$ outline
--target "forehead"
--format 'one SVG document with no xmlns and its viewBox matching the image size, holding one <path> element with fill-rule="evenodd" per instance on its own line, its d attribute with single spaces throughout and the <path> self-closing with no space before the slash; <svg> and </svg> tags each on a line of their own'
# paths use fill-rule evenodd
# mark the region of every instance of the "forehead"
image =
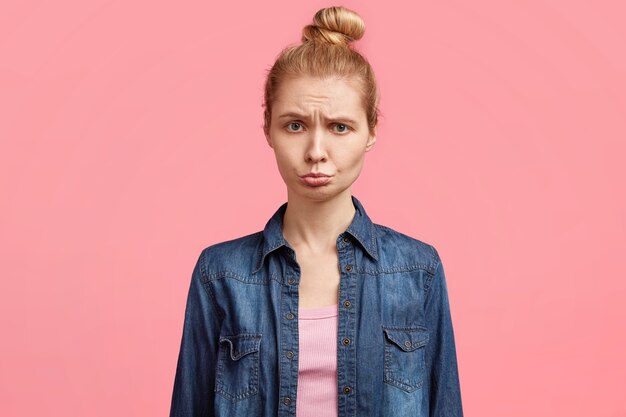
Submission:
<svg viewBox="0 0 626 417">
<path fill-rule="evenodd" d="M 337 77 L 323 78 L 308 76 L 300 76 L 284 79 L 276 95 L 274 105 L 276 110 L 289 110 L 296 109 L 305 110 L 311 107 L 323 107 L 331 111 L 338 110 L 358 112 L 363 110 L 361 94 L 357 86 L 357 81 Z"/>
</svg>

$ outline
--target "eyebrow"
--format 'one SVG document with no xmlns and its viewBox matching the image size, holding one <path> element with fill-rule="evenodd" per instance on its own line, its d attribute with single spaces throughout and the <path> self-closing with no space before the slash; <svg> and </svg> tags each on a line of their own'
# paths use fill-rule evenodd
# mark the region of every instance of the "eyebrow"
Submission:
<svg viewBox="0 0 626 417">
<path fill-rule="evenodd" d="M 337 116 L 328 118 L 328 120 L 338 121 L 345 122 L 356 125 L 358 124 L 358 122 L 351 118 L 346 116 L 339 115 Z M 308 116 L 293 112 L 287 112 L 289 113 L 285 113 L 278 116 L 278 119 L 287 118 L 309 119 L 308 118 Z"/>
</svg>

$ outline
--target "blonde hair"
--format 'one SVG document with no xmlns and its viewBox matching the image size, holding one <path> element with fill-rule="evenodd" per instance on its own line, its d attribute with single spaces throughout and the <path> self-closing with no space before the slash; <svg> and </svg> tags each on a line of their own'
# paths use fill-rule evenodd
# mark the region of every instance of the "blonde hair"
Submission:
<svg viewBox="0 0 626 417">
<path fill-rule="evenodd" d="M 351 42 L 362 38 L 365 30 L 364 21 L 357 13 L 342 6 L 321 8 L 316 12 L 312 23 L 303 28 L 301 44 L 289 46 L 283 49 L 268 72 L 265 85 L 264 102 L 264 131 L 268 134 L 270 126 L 272 106 L 282 81 L 288 78 L 305 75 L 323 78 L 335 76 L 347 79 L 353 78 L 357 81 L 356 86 L 360 91 L 370 133 L 374 133 L 378 120 L 379 111 L 378 106 L 379 94 L 373 69 L 367 60 L 351 46 Z"/>
</svg>

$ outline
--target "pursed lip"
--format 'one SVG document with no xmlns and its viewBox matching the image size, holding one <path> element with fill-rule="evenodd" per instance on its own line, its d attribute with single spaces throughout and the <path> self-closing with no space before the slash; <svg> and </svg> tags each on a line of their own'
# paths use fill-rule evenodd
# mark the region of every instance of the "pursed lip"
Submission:
<svg viewBox="0 0 626 417">
<path fill-rule="evenodd" d="M 311 177 L 315 178 L 320 177 L 328 177 L 330 176 L 322 173 L 309 173 L 302 176 L 303 178 L 307 177 Z"/>
</svg>

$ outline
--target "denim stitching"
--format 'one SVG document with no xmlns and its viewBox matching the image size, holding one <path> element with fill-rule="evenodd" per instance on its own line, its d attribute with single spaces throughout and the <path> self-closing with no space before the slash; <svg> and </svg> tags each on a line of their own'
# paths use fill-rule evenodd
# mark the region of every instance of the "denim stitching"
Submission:
<svg viewBox="0 0 626 417">
<path fill-rule="evenodd" d="M 387 339 L 393 340 L 393 343 L 398 343 L 394 339 L 390 337 L 388 333 L 385 335 L 384 329 L 424 330 L 426 327 L 416 326 L 411 327 L 405 326 L 382 326 L 383 330 L 384 344 L 384 382 L 388 384 L 399 388 L 407 392 L 412 392 L 423 387 L 423 382 L 425 366 L 424 354 L 419 354 L 416 348 L 410 351 L 401 350 L 400 352 L 395 351 L 397 355 L 419 355 L 421 358 L 418 368 L 420 375 L 414 386 L 407 384 L 396 378 L 390 368 L 391 349 L 396 349 Z M 424 347 L 426 343 L 425 343 L 418 347 Z M 400 356 L 399 358 L 404 358 Z"/>
<path fill-rule="evenodd" d="M 217 382 L 214 391 L 220 394 L 232 402 L 238 401 L 258 394 L 258 389 L 259 379 L 258 379 L 260 364 L 260 346 L 262 335 L 261 333 L 243 333 L 237 335 L 221 336 L 219 341 L 221 354 L 219 361 L 218 359 Z M 252 352 L 251 356 L 248 357 L 251 363 L 251 374 L 249 382 L 249 388 L 235 394 L 226 391 L 226 387 L 223 381 L 224 377 L 223 364 L 227 358 L 226 353 L 230 353 L 231 359 L 235 360 L 239 360 L 244 356 Z M 220 343 L 225 340 L 229 342 L 231 348 L 235 347 L 229 338 L 242 338 L 246 339 L 253 338 L 258 338 L 258 343 L 252 346 L 251 350 L 240 352 L 236 359 L 232 356 L 232 349 L 228 348 L 226 344 Z M 238 365 L 243 366 L 240 362 Z"/>
</svg>

